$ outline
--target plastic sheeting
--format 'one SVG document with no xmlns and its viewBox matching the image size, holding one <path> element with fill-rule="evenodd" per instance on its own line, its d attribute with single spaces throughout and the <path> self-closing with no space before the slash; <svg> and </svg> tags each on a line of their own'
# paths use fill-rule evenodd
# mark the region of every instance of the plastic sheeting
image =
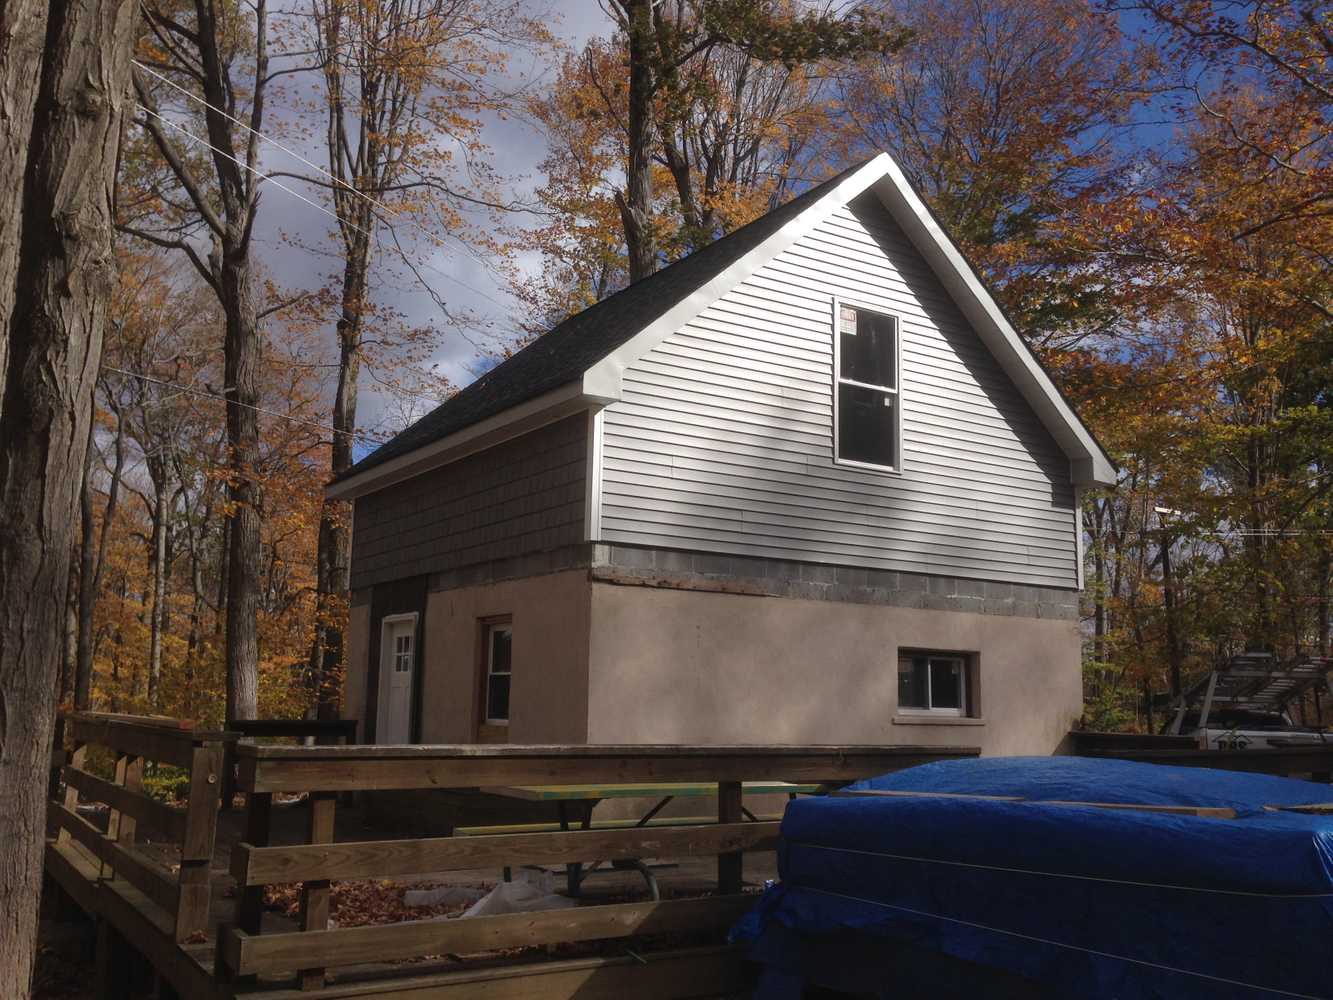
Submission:
<svg viewBox="0 0 1333 1000">
<path fill-rule="evenodd" d="M 1188 998 L 1331 997 L 1333 988 L 1333 820 L 1263 809 L 1333 799 L 1326 786 L 1265 776 L 1068 757 L 1064 758 L 995 758 L 935 763 L 860 783 L 853 788 L 1021 796 L 1026 803 L 925 797 L 834 797 L 801 799 L 789 804 L 783 822 L 779 861 L 780 879 L 736 931 L 737 939 L 751 941 L 755 958 L 789 977 L 889 997 L 916 996 L 897 973 L 914 974 L 903 954 L 937 953 L 1040 985 L 1044 992 L 1013 995 L 1108 998 Z M 1236 820 L 1042 803 L 1031 800 L 1222 806 L 1237 810 Z"/>
</svg>

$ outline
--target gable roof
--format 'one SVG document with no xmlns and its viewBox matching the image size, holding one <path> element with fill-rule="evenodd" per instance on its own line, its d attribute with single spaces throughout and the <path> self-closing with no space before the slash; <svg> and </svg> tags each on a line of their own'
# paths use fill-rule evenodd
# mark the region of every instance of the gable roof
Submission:
<svg viewBox="0 0 1333 1000">
<path fill-rule="evenodd" d="M 330 496 L 355 496 L 378 489 L 448 458 L 450 442 L 522 414 L 531 426 L 532 411 L 543 408 L 558 415 L 605 404 L 619 398 L 619 384 L 624 368 L 783 250 L 829 214 L 872 187 L 929 262 L 1008 373 L 1070 457 L 1076 482 L 1102 484 L 1114 481 L 1113 466 L 890 157 L 883 153 L 836 175 L 754 221 L 569 318 L 498 365 L 337 477 L 329 486 Z"/>
</svg>

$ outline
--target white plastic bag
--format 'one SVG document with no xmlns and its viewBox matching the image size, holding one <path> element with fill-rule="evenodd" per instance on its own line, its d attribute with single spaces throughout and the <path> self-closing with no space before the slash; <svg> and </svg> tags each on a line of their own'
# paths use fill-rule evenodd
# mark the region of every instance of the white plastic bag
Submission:
<svg viewBox="0 0 1333 1000">
<path fill-rule="evenodd" d="M 410 889 L 405 891 L 403 897 L 404 906 L 413 907 L 473 904 L 486 894 L 483 890 L 469 887 L 445 886 L 431 889 Z"/>
<path fill-rule="evenodd" d="M 461 914 L 459 918 L 510 913 L 531 912 L 572 907 L 578 905 L 575 900 L 556 894 L 554 876 L 552 872 L 521 869 L 514 873 L 514 881 L 498 883 L 494 889 L 472 905 Z"/>
</svg>

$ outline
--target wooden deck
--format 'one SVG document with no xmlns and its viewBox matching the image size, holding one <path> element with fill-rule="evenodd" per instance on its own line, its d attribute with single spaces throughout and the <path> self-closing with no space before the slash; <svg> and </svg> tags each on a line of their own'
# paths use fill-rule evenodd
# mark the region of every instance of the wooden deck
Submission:
<svg viewBox="0 0 1333 1000">
<path fill-rule="evenodd" d="M 933 760 L 977 754 L 976 748 L 872 747 L 608 747 L 570 746 L 278 747 L 248 743 L 169 720 L 113 719 L 85 714 L 66 719 L 67 748 L 55 752 L 46 860 L 47 875 L 98 925 L 98 980 L 102 997 L 127 996 L 127 966 L 147 961 L 162 997 L 274 999 L 303 997 L 468 998 L 664 998 L 738 996 L 747 988 L 745 964 L 725 942 L 725 932 L 753 902 L 753 892 L 775 873 L 776 821 L 744 821 L 740 790 L 744 781 L 814 782 L 832 786 Z M 717 821 L 678 820 L 672 825 L 422 837 L 402 828 L 384 829 L 382 811 L 347 803 L 387 792 L 429 798 L 451 788 L 469 802 L 481 785 L 698 782 L 717 783 Z M 347 927 L 330 925 L 331 882 L 386 881 L 482 885 L 497 882 L 506 866 L 633 858 L 668 859 L 679 865 L 659 876 L 663 899 L 651 901 L 636 871 L 620 871 L 588 882 L 586 896 L 574 908 L 453 920 L 416 920 Z M 146 760 L 187 769 L 190 793 L 184 808 L 164 807 L 140 790 Z M 234 755 L 246 809 L 218 811 L 227 755 Z M 300 907 L 295 919 L 264 905 L 266 888 L 300 882 Z M 99 754 L 114 777 L 98 777 L 92 762 Z"/>
</svg>

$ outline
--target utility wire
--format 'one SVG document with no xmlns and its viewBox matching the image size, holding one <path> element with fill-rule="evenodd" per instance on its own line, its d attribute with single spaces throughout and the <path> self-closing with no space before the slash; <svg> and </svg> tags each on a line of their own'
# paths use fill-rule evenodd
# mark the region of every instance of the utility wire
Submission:
<svg viewBox="0 0 1333 1000">
<path fill-rule="evenodd" d="M 378 445 L 384 442 L 364 432 L 339 430 L 329 425 L 323 424 L 257 405 L 241 402 L 226 395 L 160 379 L 140 372 L 131 371 L 108 365 L 103 365 L 101 371 L 110 372 L 197 396 L 221 401 L 227 404 L 244 407 L 271 416 L 337 435 L 347 436 L 359 439 L 366 443 Z"/>
<path fill-rule="evenodd" d="M 452 252 L 454 248 L 411 216 L 405 215 L 349 184 L 277 140 L 254 128 L 137 60 L 132 60 L 135 65 L 193 101 L 221 115 L 247 132 L 279 149 L 329 180 L 334 185 L 364 200 L 373 207 L 413 226 L 440 248 Z M 504 309 L 509 308 L 488 294 L 445 272 L 419 260 L 420 264 Z M 338 222 L 375 240 L 373 235 L 298 194 L 298 198 L 328 214 Z M 207 144 L 205 140 L 173 124 L 172 127 L 187 134 L 196 141 Z M 267 175 L 258 175 L 290 193 L 294 192 Z M 228 153 L 209 146 L 216 152 L 251 170 Z M 398 251 L 407 261 L 407 254 L 395 238 Z M 141 104 L 139 106 L 161 120 L 166 121 L 160 114 L 150 111 Z M 392 224 L 381 218 L 381 222 L 392 229 Z"/>
</svg>

